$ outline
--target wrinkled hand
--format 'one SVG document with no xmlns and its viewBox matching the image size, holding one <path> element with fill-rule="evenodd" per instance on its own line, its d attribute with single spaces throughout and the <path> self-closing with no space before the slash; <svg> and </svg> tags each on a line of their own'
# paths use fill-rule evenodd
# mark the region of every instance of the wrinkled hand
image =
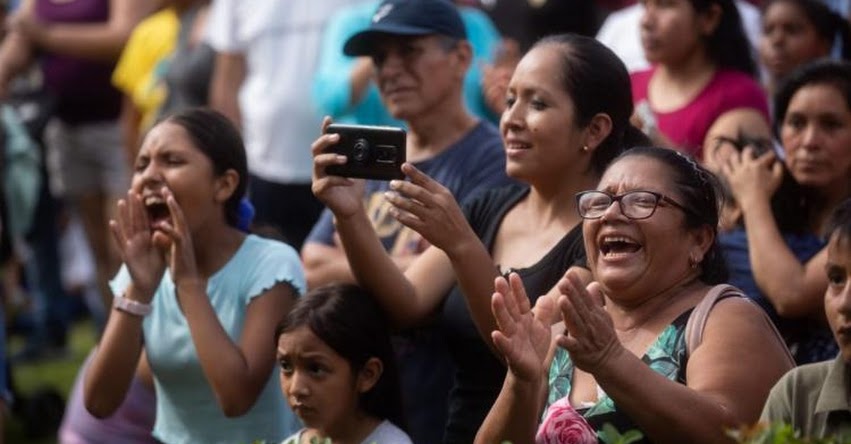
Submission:
<svg viewBox="0 0 851 444">
<path fill-rule="evenodd" d="M 166 266 L 164 251 L 155 245 L 154 236 L 146 210 L 138 193 L 129 190 L 127 199 L 119 200 L 117 206 L 117 220 L 110 220 L 109 225 L 116 242 L 122 260 L 127 268 L 135 287 L 139 292 L 139 296 L 146 299 L 139 302 L 149 303 L 164 274 Z"/>
<path fill-rule="evenodd" d="M 403 163 L 402 170 L 409 178 L 410 182 L 398 180 L 391 181 L 390 186 L 393 191 L 385 193 L 385 197 L 392 206 L 390 213 L 401 223 L 419 233 L 428 243 L 437 247 L 451 255 L 454 248 L 463 248 L 463 240 L 478 240 L 451 192 L 445 187 L 417 169 L 409 163 Z"/>
<path fill-rule="evenodd" d="M 557 340 L 558 345 L 566 349 L 577 368 L 592 374 L 603 368 L 611 358 L 625 350 L 618 338 L 611 317 L 606 311 L 603 304 L 604 299 L 599 283 L 593 282 L 585 288 L 578 277 L 569 272 L 556 284 L 562 294 L 557 302 L 565 325 L 565 332 Z"/>
<path fill-rule="evenodd" d="M 756 202 L 769 201 L 780 185 L 783 178 L 783 166 L 773 151 L 767 151 L 757 158 L 751 147 L 746 147 L 739 155 L 732 154 L 721 167 L 721 173 L 726 177 L 732 192 L 740 207 L 745 211 Z"/>
<path fill-rule="evenodd" d="M 165 189 L 163 193 L 170 215 L 169 221 L 160 221 L 154 226 L 159 232 L 167 237 L 167 241 L 161 242 L 169 249 L 168 260 L 168 267 L 173 281 L 178 285 L 188 282 L 197 282 L 201 279 L 198 274 L 192 239 L 186 224 L 185 216 L 170 190 Z"/>
<path fill-rule="evenodd" d="M 492 297 L 492 310 L 499 329 L 491 333 L 495 348 L 503 356 L 511 373 L 519 380 L 535 383 L 546 375 L 545 361 L 551 342 L 551 327 L 547 321 L 555 308 L 550 297 L 539 297 L 536 307 L 536 313 L 532 311 L 521 278 L 515 273 L 510 273 L 508 280 L 503 277 L 495 278 L 495 292 Z"/>
<path fill-rule="evenodd" d="M 322 135 L 314 141 L 311 147 L 313 158 L 312 191 L 315 196 L 332 211 L 338 220 L 345 218 L 363 210 L 364 181 L 326 174 L 325 170 L 330 165 L 344 165 L 347 161 L 347 156 L 324 152 L 327 148 L 339 142 L 340 138 L 338 134 L 324 134 L 325 130 L 331 123 L 330 117 L 325 117 L 322 124 Z"/>
</svg>

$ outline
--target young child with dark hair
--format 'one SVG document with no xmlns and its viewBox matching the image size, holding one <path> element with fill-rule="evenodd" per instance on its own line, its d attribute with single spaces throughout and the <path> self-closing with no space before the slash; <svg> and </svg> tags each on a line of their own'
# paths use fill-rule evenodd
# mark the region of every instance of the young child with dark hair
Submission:
<svg viewBox="0 0 851 444">
<path fill-rule="evenodd" d="M 851 199 L 845 201 L 834 211 L 828 225 L 827 263 L 825 269 L 829 285 L 824 295 L 824 306 L 830 328 L 840 351 L 835 359 L 796 367 L 785 375 L 772 389 L 762 414 L 761 420 L 773 422 L 783 421 L 792 425 L 797 432 L 808 438 L 839 437 L 838 442 L 847 442 L 851 437 L 851 402 L 849 398 L 851 387 L 847 376 L 851 373 Z"/>
<path fill-rule="evenodd" d="M 331 285 L 315 289 L 298 301 L 289 315 L 276 331 L 278 360 L 281 367 L 281 388 L 292 409 L 304 423 L 305 428 L 285 440 L 283 444 L 304 444 L 327 439 L 335 443 L 394 444 L 411 444 L 410 437 L 399 427 L 404 425 L 398 375 L 386 320 L 373 299 L 356 285 Z"/>
</svg>

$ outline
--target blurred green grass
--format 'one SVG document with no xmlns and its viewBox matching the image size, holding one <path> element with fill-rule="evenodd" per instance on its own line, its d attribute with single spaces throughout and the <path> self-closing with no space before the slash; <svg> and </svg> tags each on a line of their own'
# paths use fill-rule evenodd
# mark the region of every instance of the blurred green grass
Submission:
<svg viewBox="0 0 851 444">
<path fill-rule="evenodd" d="M 79 367 L 95 343 L 95 329 L 92 322 L 86 319 L 73 324 L 70 333 L 67 353 L 61 357 L 46 359 L 28 363 L 17 363 L 12 366 L 13 381 L 20 397 L 26 397 L 45 387 L 52 387 L 62 394 L 66 402 Z M 22 419 L 16 415 L 11 415 L 6 427 L 6 444 L 53 444 L 57 443 L 56 436 L 52 436 L 42 439 L 34 439 L 26 436 Z M 9 356 L 22 347 L 22 338 L 10 338 L 9 347 Z"/>
</svg>

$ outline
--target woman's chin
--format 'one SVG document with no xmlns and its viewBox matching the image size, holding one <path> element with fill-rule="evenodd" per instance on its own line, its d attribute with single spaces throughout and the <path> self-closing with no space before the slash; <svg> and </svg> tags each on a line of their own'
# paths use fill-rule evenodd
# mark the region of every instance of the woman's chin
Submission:
<svg viewBox="0 0 851 444">
<path fill-rule="evenodd" d="M 600 283 L 604 290 L 608 294 L 617 294 L 634 287 L 636 283 L 640 280 L 641 274 L 632 270 L 620 269 L 618 270 L 599 270 L 595 275 L 595 280 Z"/>
</svg>

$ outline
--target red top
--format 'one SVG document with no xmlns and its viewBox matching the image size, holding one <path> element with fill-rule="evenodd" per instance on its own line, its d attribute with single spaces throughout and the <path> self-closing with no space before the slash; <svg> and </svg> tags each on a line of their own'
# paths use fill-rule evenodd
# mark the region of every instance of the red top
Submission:
<svg viewBox="0 0 851 444">
<path fill-rule="evenodd" d="M 698 159 L 702 159 L 702 146 L 708 130 L 718 117 L 730 110 L 741 108 L 750 108 L 758 111 L 770 122 L 768 103 L 765 93 L 757 82 L 748 75 L 738 71 L 721 68 L 699 94 L 690 102 L 678 109 L 668 112 L 658 112 L 654 110 L 659 131 L 681 149 L 693 155 Z M 636 72 L 631 75 L 633 100 L 636 105 L 647 100 L 649 82 L 655 71 L 654 67 L 649 70 Z"/>
</svg>

